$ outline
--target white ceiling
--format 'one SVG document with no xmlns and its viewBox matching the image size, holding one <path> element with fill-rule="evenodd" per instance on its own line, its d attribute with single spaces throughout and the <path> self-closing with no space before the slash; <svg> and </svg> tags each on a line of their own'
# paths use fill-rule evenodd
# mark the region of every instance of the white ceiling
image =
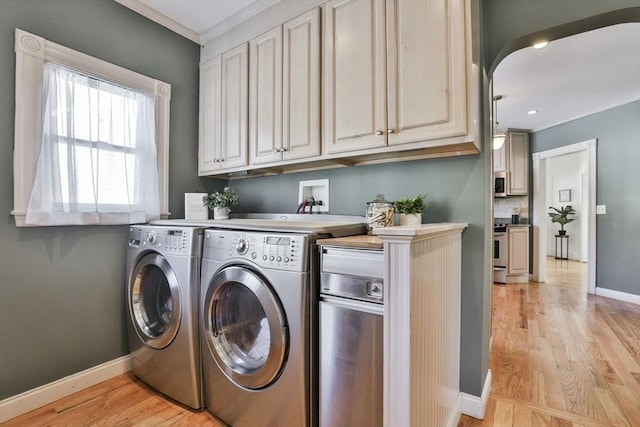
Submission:
<svg viewBox="0 0 640 427">
<path fill-rule="evenodd" d="M 498 103 L 498 119 L 501 129 L 511 128 L 528 129 L 534 131 L 543 129 L 619 105 L 640 99 L 640 23 L 627 23 L 604 28 L 553 41 L 546 48 L 539 50 L 526 48 L 513 53 L 504 59 L 497 67 L 494 73 L 494 94 L 504 96 Z M 198 43 L 203 43 L 282 0 L 114 0 Z M 536 115 L 527 115 L 528 110 L 538 110 Z"/>
<path fill-rule="evenodd" d="M 115 1 L 172 30 L 195 42 L 200 44 L 215 37 L 277 3 L 282 0 L 115 0 Z"/>
<path fill-rule="evenodd" d="M 493 75 L 494 95 L 502 95 L 503 99 L 497 102 L 499 129 L 516 128 L 536 131 L 640 99 L 640 23 L 626 23 L 587 32 L 553 41 L 545 48 L 537 50 L 530 47 L 515 52 L 505 58 L 496 68 Z M 528 110 L 538 110 L 536 115 L 527 115 Z"/>
</svg>

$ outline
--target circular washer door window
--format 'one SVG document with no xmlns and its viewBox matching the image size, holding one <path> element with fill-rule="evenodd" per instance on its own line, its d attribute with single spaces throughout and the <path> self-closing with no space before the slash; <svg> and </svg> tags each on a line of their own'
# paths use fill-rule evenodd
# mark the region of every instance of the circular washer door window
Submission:
<svg viewBox="0 0 640 427">
<path fill-rule="evenodd" d="M 129 281 L 128 294 L 128 300 L 129 310 L 137 333 L 141 340 L 148 346 L 155 349 L 161 349 L 167 347 L 173 340 L 177 334 L 181 316 L 181 305 L 179 285 L 177 277 L 167 260 L 157 253 L 150 253 L 142 257 L 136 264 Z"/>
<path fill-rule="evenodd" d="M 260 275 L 246 268 L 234 266 L 221 269 L 212 279 L 205 298 L 205 334 L 210 352 L 219 367 L 231 381 L 247 389 L 259 389 L 267 387 L 277 379 L 285 365 L 289 344 L 288 325 L 279 301 L 271 287 Z"/>
</svg>

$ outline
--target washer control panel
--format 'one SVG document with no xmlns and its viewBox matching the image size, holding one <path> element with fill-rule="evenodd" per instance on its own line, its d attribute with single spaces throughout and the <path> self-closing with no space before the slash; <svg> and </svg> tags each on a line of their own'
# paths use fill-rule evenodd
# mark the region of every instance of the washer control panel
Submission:
<svg viewBox="0 0 640 427">
<path fill-rule="evenodd" d="M 143 249 L 154 249 L 161 252 L 182 255 L 191 255 L 191 235 L 190 230 L 185 230 L 178 228 L 166 228 L 141 226 L 139 227 L 130 227 L 128 247 Z"/>
<path fill-rule="evenodd" d="M 206 230 L 203 257 L 220 261 L 238 257 L 249 260 L 265 268 L 280 269 L 292 271 L 304 271 L 307 263 L 307 250 L 308 240 L 307 236 L 294 234 L 245 232 L 239 231 L 213 230 Z"/>
</svg>

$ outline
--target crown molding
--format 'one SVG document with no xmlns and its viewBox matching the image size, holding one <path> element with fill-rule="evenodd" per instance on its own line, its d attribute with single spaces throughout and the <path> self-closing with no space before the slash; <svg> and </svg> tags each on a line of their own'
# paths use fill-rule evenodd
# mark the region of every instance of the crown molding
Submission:
<svg viewBox="0 0 640 427">
<path fill-rule="evenodd" d="M 261 0 L 255 2 L 246 8 L 233 15 L 216 25 L 200 34 L 200 42 L 201 44 L 216 37 L 265 10 L 280 2 L 282 0 Z"/>
<path fill-rule="evenodd" d="M 160 13 L 137 0 L 113 0 L 118 3 L 159 24 L 171 30 L 196 43 L 200 44 L 201 38 L 198 33 L 195 32 L 174 20 Z"/>
</svg>

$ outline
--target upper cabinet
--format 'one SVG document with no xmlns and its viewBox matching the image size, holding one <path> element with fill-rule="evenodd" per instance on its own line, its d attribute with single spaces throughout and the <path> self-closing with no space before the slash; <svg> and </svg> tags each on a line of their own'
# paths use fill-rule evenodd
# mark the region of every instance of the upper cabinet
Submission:
<svg viewBox="0 0 640 427">
<path fill-rule="evenodd" d="M 528 195 L 529 157 L 529 132 L 511 129 L 506 132 L 506 139 L 501 149 L 493 151 L 494 172 L 507 172 L 507 186 L 506 190 L 507 196 L 511 196 Z"/>
<path fill-rule="evenodd" d="M 422 1 L 376 0 L 331 0 L 324 7 L 323 73 L 324 93 L 323 128 L 326 152 L 330 154 L 382 147 L 394 150 L 401 144 L 418 143 L 415 147 L 453 144 L 468 141 L 472 132 L 469 114 L 469 92 L 470 48 L 467 44 L 468 29 L 465 2 L 454 0 Z"/>
<path fill-rule="evenodd" d="M 257 165 L 297 159 L 306 159 L 321 155 L 320 132 L 320 44 L 319 10 L 314 9 L 253 39 L 250 43 L 249 136 L 251 165 Z"/>
<path fill-rule="evenodd" d="M 201 67 L 199 175 L 224 175 L 237 172 L 271 173 L 412 159 L 479 153 L 480 142 L 476 138 L 479 109 L 479 66 L 474 66 L 472 56 L 479 42 L 471 34 L 477 30 L 478 6 L 471 0 L 436 0 L 422 1 L 388 0 L 317 0 L 312 3 L 321 5 L 294 18 L 290 8 L 274 7 L 250 24 L 242 24 L 203 46 Z M 243 39 L 248 42 L 230 50 L 225 47 Z M 292 10 L 303 11 L 297 2 Z"/>
<path fill-rule="evenodd" d="M 528 160 L 529 154 L 529 136 L 528 132 L 510 130 L 507 135 L 507 139 L 509 147 L 508 152 L 508 164 L 509 166 L 507 195 L 527 195 L 528 191 L 528 184 L 529 164 Z"/>
<path fill-rule="evenodd" d="M 199 175 L 213 174 L 248 165 L 247 125 L 248 97 L 248 47 L 245 43 L 202 64 L 200 68 L 200 113 L 199 152 Z"/>
</svg>

